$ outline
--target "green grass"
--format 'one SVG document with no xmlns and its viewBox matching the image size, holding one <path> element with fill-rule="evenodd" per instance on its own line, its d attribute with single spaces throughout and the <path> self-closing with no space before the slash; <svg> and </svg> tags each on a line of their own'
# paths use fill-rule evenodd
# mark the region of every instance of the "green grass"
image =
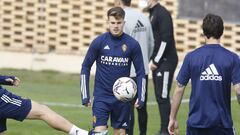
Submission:
<svg viewBox="0 0 240 135">
<path fill-rule="evenodd" d="M 43 103 L 43 102 L 60 103 L 79 105 L 81 104 L 81 101 L 79 89 L 79 74 L 68 74 L 51 71 L 45 71 L 39 72 L 22 70 L 2 69 L 0 71 L 1 75 L 15 75 L 21 79 L 21 85 L 18 87 L 5 87 L 11 91 L 17 94 L 27 98 Z M 35 121 L 25 120 L 24 122 L 20 122 L 13 120 L 8 120 L 8 130 L 6 133 L 10 135 L 63 135 L 64 133 L 54 130 L 48 126 L 45 122 L 34 120 Z M 72 122 L 78 126 L 82 128 L 87 130 L 91 129 L 91 108 L 80 107 L 52 106 L 48 106 L 52 109 Z M 148 105 L 148 135 L 154 135 L 159 129 L 160 122 L 159 118 L 159 114 L 158 110 L 157 105 Z M 186 121 L 188 113 L 188 104 L 186 103 L 181 105 L 178 115 L 178 119 L 180 126 L 180 135 L 185 134 L 186 130 Z M 237 101 L 232 101 L 232 112 L 234 123 L 236 130 L 237 134 L 240 134 L 240 129 L 236 127 L 240 127 L 239 106 Z M 152 82 L 150 79 L 149 84 L 149 93 L 148 102 L 155 102 L 155 98 L 152 86 Z M 188 98 L 190 91 L 188 86 L 184 95 L 184 98 Z M 138 126 L 136 121 L 135 124 L 135 135 L 139 134 L 138 133 Z M 112 130 L 110 127 L 110 135 L 112 135 Z"/>
</svg>

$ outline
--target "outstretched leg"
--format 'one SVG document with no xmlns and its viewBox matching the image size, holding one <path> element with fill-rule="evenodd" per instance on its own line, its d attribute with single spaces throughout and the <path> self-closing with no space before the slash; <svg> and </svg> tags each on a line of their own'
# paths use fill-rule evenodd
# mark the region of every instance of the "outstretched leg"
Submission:
<svg viewBox="0 0 240 135">
<path fill-rule="evenodd" d="M 34 101 L 32 101 L 32 107 L 29 113 L 26 118 L 29 119 L 37 119 L 45 121 L 48 125 L 57 130 L 64 131 L 62 132 L 69 133 L 71 135 L 87 135 L 88 133 L 88 132 L 77 127 L 63 117 L 58 114 L 57 113 L 53 111 L 45 105 L 40 104 Z"/>
</svg>

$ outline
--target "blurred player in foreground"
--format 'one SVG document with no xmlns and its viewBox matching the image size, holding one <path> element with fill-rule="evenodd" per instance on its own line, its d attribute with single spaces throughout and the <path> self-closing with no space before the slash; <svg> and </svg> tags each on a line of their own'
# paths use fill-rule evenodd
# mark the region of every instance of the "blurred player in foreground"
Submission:
<svg viewBox="0 0 240 135">
<path fill-rule="evenodd" d="M 237 96 L 238 103 L 240 101 L 240 61 L 238 56 L 234 53 L 224 48 L 220 44 L 220 37 L 222 36 L 224 28 L 223 21 L 221 17 L 213 14 L 208 14 L 203 20 L 202 28 L 206 44 L 199 48 L 187 54 L 184 60 L 183 64 L 177 77 L 177 85 L 176 89 L 174 93 L 168 129 L 171 135 L 173 135 L 175 129 L 178 129 L 178 126 L 176 118 L 177 114 L 184 92 L 186 86 L 190 78 L 192 88 L 190 100 L 189 104 L 189 117 L 187 123 L 187 135 L 234 135 L 234 131 L 232 119 L 231 114 L 231 82 L 235 89 Z"/>
<path fill-rule="evenodd" d="M 53 111 L 45 105 L 43 105 L 29 99 L 23 99 L 23 98 L 12 93 L 0 86 L 0 135 L 4 135 L 4 131 L 8 130 L 7 129 L 6 124 L 8 118 L 17 120 L 18 121 L 22 121 L 25 119 L 32 119 L 30 120 L 36 119 L 45 121 L 48 125 L 57 130 L 59 130 L 69 134 L 70 135 L 86 135 L 89 133 L 88 132 L 77 127 L 67 120 L 55 112 Z M 0 76 L 0 84 L 3 85 L 7 85 L 18 86 L 20 83 L 20 81 L 17 77 L 13 76 Z"/>
<path fill-rule="evenodd" d="M 135 107 L 142 107 L 144 103 L 145 97 L 145 83 L 146 85 L 144 66 L 143 62 L 143 58 L 140 46 L 138 42 L 130 36 L 123 32 L 124 22 L 125 13 L 123 9 L 119 7 L 114 7 L 107 11 L 109 32 L 104 33 L 94 39 L 89 48 L 83 63 L 82 62 L 81 79 L 80 86 L 82 97 L 82 104 L 86 106 L 91 106 L 90 98 L 89 85 L 90 70 L 93 64 L 96 60 L 96 72 L 94 86 L 94 91 L 93 93 L 94 97 L 92 109 L 93 115 L 93 123 L 94 131 L 91 135 L 96 134 L 103 135 L 107 135 L 107 122 L 110 116 L 111 120 L 111 125 L 114 129 L 114 135 L 126 135 L 125 130 L 129 128 L 130 110 L 131 102 L 124 102 L 117 100 L 113 93 L 112 88 L 114 83 L 118 78 L 123 77 L 130 77 L 130 71 L 132 61 L 137 73 L 136 80 L 138 93 L 137 97 L 138 97 L 135 103 Z"/>
</svg>

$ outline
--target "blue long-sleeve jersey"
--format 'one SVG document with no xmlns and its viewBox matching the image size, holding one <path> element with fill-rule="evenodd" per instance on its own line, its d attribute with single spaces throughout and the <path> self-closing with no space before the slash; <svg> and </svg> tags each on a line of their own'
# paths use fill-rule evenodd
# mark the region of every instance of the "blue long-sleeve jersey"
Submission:
<svg viewBox="0 0 240 135">
<path fill-rule="evenodd" d="M 139 105 L 142 105 L 145 99 L 145 73 L 142 54 L 140 46 L 138 42 L 128 35 L 124 33 L 118 37 L 114 37 L 109 31 L 97 37 L 93 42 L 92 42 L 90 46 L 83 62 L 80 77 L 80 87 L 82 98 L 82 104 L 88 103 L 90 99 L 89 88 L 89 83 L 90 71 L 93 64 L 96 60 L 96 71 L 93 95 L 97 97 L 103 97 L 107 99 L 115 98 L 112 91 L 112 87 L 114 83 L 118 78 L 130 75 L 130 71 L 131 63 L 132 61 L 136 70 L 137 78 L 137 85 Z"/>
<path fill-rule="evenodd" d="M 0 94 L 1 96 L 2 92 L 5 92 L 1 89 L 3 89 L 1 85 L 13 85 L 12 82 L 6 81 L 6 79 L 10 78 L 14 80 L 15 76 L 1 76 L 0 74 Z"/>
<path fill-rule="evenodd" d="M 15 77 L 13 76 L 1 76 L 0 74 L 0 85 L 13 85 L 11 82 L 7 81 L 5 80 L 9 78 L 10 78 L 14 80 Z"/>
</svg>

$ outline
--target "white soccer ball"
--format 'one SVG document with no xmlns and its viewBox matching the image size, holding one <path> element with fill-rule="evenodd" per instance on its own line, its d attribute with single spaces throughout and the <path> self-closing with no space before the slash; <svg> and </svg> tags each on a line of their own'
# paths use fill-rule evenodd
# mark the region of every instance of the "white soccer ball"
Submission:
<svg viewBox="0 0 240 135">
<path fill-rule="evenodd" d="M 113 87 L 113 93 L 118 100 L 125 102 L 131 101 L 135 97 L 137 90 L 137 86 L 134 80 L 128 77 L 120 77 L 122 78 L 117 79 L 114 84 Z"/>
</svg>

